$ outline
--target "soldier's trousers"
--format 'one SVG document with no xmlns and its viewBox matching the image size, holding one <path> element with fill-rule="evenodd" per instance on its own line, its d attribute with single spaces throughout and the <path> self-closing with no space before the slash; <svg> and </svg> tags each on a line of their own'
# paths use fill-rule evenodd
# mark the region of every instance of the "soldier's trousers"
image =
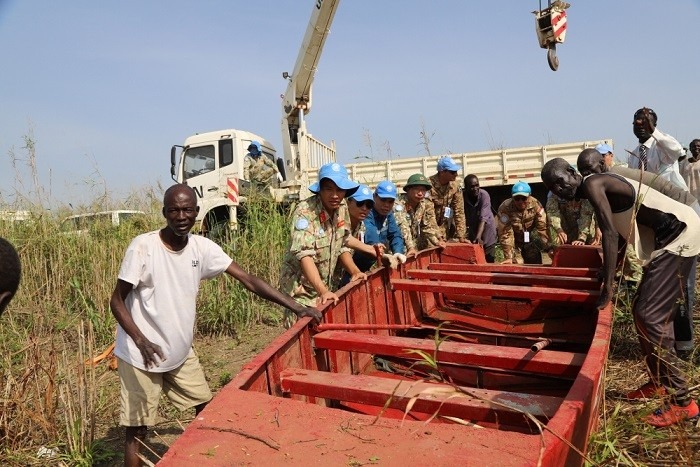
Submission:
<svg viewBox="0 0 700 467">
<path fill-rule="evenodd" d="M 641 263 L 637 256 L 633 246 L 628 243 L 626 247 L 624 262 L 622 270 L 623 278 L 627 281 L 637 282 L 641 281 L 643 270 Z"/>
<path fill-rule="evenodd" d="M 514 252 L 514 262 L 518 264 L 542 264 L 542 254 L 540 249 L 535 242 L 521 243 L 516 242 Z"/>
<path fill-rule="evenodd" d="M 676 401 L 681 403 L 689 397 L 687 382 L 683 373 L 680 369 L 681 363 L 676 354 L 675 348 L 674 319 L 678 311 L 680 301 L 684 300 L 685 286 L 694 262 L 692 258 L 684 258 L 664 251 L 647 265 L 633 305 L 634 320 L 648 372 L 653 381 L 668 388 Z"/>
</svg>

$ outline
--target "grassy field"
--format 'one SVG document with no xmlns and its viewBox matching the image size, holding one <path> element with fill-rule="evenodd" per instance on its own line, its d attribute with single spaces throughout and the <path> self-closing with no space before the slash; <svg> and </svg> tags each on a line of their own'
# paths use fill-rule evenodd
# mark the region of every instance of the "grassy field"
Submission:
<svg viewBox="0 0 700 467">
<path fill-rule="evenodd" d="M 11 465 L 120 465 L 123 442 L 118 424 L 118 378 L 105 364 L 85 366 L 82 362 L 106 348 L 114 339 L 115 323 L 108 306 L 122 256 L 130 240 L 139 233 L 160 228 L 164 224 L 160 212 L 160 192 L 128 207 L 143 210 L 148 214 L 122 227 L 94 226 L 87 236 L 62 235 L 56 218 L 39 215 L 32 223 L 16 226 L 0 223 L 0 234 L 18 247 L 24 268 L 20 292 L 0 321 L 0 368 L 3 394 L 0 406 L 0 465 Z M 627 403 L 619 395 L 645 382 L 627 301 L 620 297 L 606 380 L 606 400 L 598 432 L 593 436 L 589 456 L 592 465 L 700 465 L 700 439 L 694 426 L 684 426 L 668 430 L 655 430 L 643 425 L 638 416 L 655 408 L 655 402 L 644 405 Z M 279 333 L 280 310 L 256 299 L 235 281 L 223 277 L 203 283 L 198 304 L 198 334 L 195 342 L 214 391 L 228 382 L 239 366 Z M 224 247 L 244 268 L 277 285 L 280 265 L 288 235 L 286 220 L 271 204 L 262 200 L 249 208 L 246 231 L 227 240 Z M 159 435 L 151 437 L 156 453 L 165 450 L 169 441 L 178 435 L 192 414 L 181 414 L 165 403 L 160 411 L 162 422 L 155 428 Z M 688 367 L 696 391 L 700 376 L 694 366 Z"/>
</svg>

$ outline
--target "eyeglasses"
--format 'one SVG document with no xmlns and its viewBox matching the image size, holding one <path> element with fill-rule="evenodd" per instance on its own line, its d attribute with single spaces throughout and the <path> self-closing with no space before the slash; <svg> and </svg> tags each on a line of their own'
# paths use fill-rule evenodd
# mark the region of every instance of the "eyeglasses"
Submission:
<svg viewBox="0 0 700 467">
<path fill-rule="evenodd" d="M 366 207 L 366 208 L 370 209 L 373 207 L 374 203 L 373 201 L 369 200 L 366 200 L 358 202 L 356 200 L 355 203 L 358 208 L 362 208 Z"/>
<path fill-rule="evenodd" d="M 512 197 L 515 202 L 525 202 L 527 199 L 527 197 L 521 196 Z"/>
</svg>

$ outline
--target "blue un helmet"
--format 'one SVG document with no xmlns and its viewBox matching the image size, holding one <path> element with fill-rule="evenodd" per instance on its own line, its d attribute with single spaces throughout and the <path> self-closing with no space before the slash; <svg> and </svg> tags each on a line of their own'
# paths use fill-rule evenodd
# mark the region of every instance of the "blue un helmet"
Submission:
<svg viewBox="0 0 700 467">
<path fill-rule="evenodd" d="M 531 187 L 527 182 L 519 181 L 513 185 L 512 190 L 512 197 L 521 196 L 528 197 L 531 193 Z"/>
</svg>

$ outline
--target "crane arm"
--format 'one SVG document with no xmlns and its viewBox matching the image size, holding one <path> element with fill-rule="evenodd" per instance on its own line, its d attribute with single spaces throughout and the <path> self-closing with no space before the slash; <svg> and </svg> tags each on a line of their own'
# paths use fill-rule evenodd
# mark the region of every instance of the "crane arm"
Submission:
<svg viewBox="0 0 700 467">
<path fill-rule="evenodd" d="M 282 96 L 282 133 L 285 170 L 289 177 L 285 180 L 297 185 L 303 194 L 308 183 L 305 171 L 310 167 L 318 167 L 327 162 L 335 161 L 335 149 L 333 143 L 329 146 L 313 138 L 307 131 L 304 116 L 311 110 L 312 96 L 312 86 L 325 41 L 330 31 L 330 27 L 341 0 L 314 0 L 311 16 L 299 52 L 292 75 L 283 72 L 283 77 L 289 79 L 286 93 Z"/>
<path fill-rule="evenodd" d="M 311 107 L 312 85 L 325 41 L 330 31 L 330 27 L 339 4 L 341 0 L 316 0 L 294 68 L 283 100 L 283 110 L 285 115 L 290 116 L 296 115 L 298 110 L 302 110 L 307 114 Z"/>
</svg>

